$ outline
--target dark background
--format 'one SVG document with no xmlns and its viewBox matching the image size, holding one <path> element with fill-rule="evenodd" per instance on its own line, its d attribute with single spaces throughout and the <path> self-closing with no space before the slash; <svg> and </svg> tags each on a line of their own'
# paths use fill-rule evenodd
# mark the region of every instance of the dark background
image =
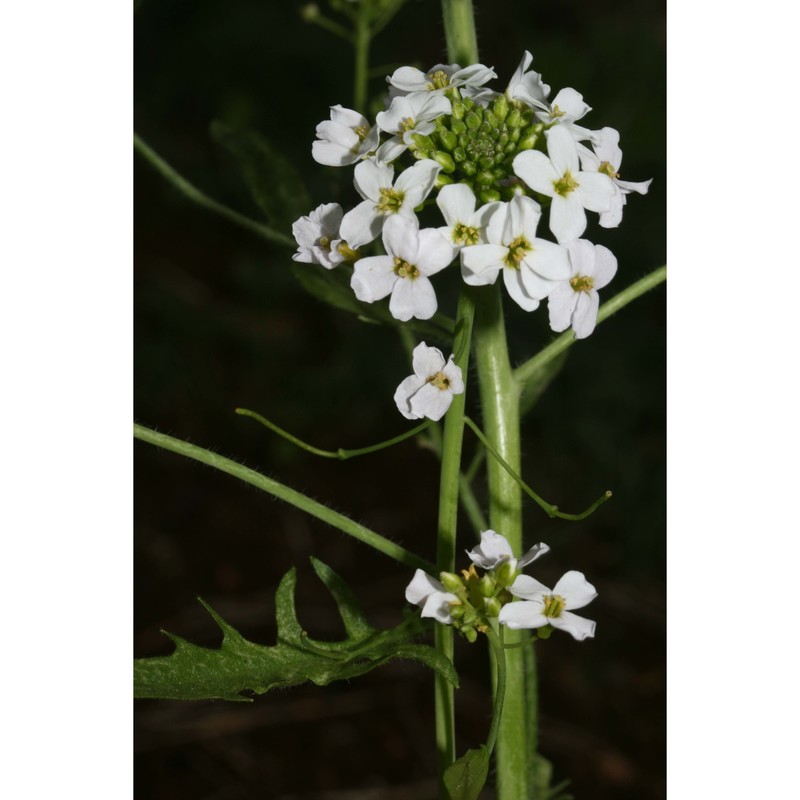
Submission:
<svg viewBox="0 0 800 800">
<path fill-rule="evenodd" d="M 136 158 L 135 413 L 137 421 L 229 455 L 331 505 L 426 557 L 434 557 L 438 467 L 434 455 L 409 442 L 375 455 L 343 463 L 314 459 L 232 412 L 237 405 L 254 408 L 318 447 L 360 447 L 407 429 L 391 400 L 395 387 L 410 371 L 395 333 L 326 307 L 300 290 L 289 270 L 290 256 L 187 202 Z M 659 289 L 622 311 L 573 349 L 562 373 L 523 424 L 524 477 L 537 491 L 566 510 L 578 510 L 609 487 L 615 498 L 580 524 L 548 519 L 532 502 L 525 505 L 526 545 L 543 539 L 554 548 L 536 567 L 545 583 L 570 568 L 584 571 L 600 593 L 586 615 L 599 621 L 597 638 L 580 644 L 558 634 L 540 645 L 541 750 L 580 800 L 656 800 L 665 796 L 665 615 L 664 288 Z M 258 697 L 253 704 L 138 702 L 135 727 L 136 798 L 249 798 L 354 800 L 434 797 L 432 673 L 407 662 L 395 662 L 351 683 L 300 687 Z M 273 593 L 281 574 L 298 566 L 298 614 L 312 635 L 336 637 L 341 633 L 333 606 L 307 562 L 311 553 L 345 576 L 377 626 L 398 623 L 410 571 L 267 495 L 177 456 L 135 444 L 135 656 L 159 655 L 172 649 L 161 627 L 212 647 L 219 640 L 215 625 L 194 599 L 199 594 L 251 640 L 274 642 Z M 316 204 L 337 200 L 352 206 L 351 172 L 320 167 L 309 156 L 315 126 L 335 103 L 352 104 L 352 57 L 346 43 L 299 19 L 297 2 L 243 0 L 144 0 L 135 17 L 136 129 L 172 165 L 207 193 L 257 219 L 257 211 L 231 157 L 208 136 L 212 119 L 257 130 L 295 163 Z M 561 87 L 576 87 L 594 109 L 583 121 L 589 127 L 614 126 L 621 132 L 624 179 L 654 179 L 648 197 L 631 196 L 620 228 L 607 232 L 591 222 L 586 237 L 613 249 L 620 268 L 604 299 L 665 262 L 665 12 L 661 0 L 475 0 L 481 56 L 500 76 L 492 88 L 503 89 L 527 47 L 554 96 Z M 411 0 L 372 45 L 372 65 L 414 63 L 424 68 L 446 59 L 439 6 L 435 0 Z M 485 741 L 489 720 L 488 670 L 483 648 L 459 643 L 457 709 L 459 752 Z M 545 308 L 529 315 L 506 303 L 513 357 L 520 363 L 551 339 Z M 456 273 L 436 279 L 444 311 L 453 315 Z M 463 547 L 473 544 L 467 523 L 461 525 Z M 376 99 L 384 86 L 379 77 L 369 87 Z M 473 395 L 467 410 L 481 417 Z"/>
</svg>

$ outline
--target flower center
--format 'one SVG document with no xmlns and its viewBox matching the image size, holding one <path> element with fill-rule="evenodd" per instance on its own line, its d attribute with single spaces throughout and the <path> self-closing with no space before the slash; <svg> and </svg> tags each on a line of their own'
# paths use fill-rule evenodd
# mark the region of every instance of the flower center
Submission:
<svg viewBox="0 0 800 800">
<path fill-rule="evenodd" d="M 420 273 L 417 267 L 409 263 L 398 257 L 393 258 L 394 265 L 393 269 L 396 275 L 401 278 L 408 278 L 413 280 L 419 277 Z"/>
<path fill-rule="evenodd" d="M 342 240 L 337 246 L 338 253 L 343 256 L 346 261 L 356 261 L 360 256 L 360 252 L 351 248 Z"/>
<path fill-rule="evenodd" d="M 414 129 L 416 124 L 414 119 L 410 117 L 401 120 L 399 124 L 399 132 L 406 132 Z"/>
<path fill-rule="evenodd" d="M 452 238 L 455 243 L 461 245 L 474 245 L 478 243 L 479 239 L 479 234 L 478 229 L 459 222 L 453 227 Z"/>
<path fill-rule="evenodd" d="M 353 130 L 357 135 L 360 141 L 364 141 L 370 131 L 370 127 L 367 125 L 362 125 L 354 128 Z"/>
<path fill-rule="evenodd" d="M 328 249 L 330 248 L 330 239 L 326 236 L 322 236 L 319 240 L 319 246 L 323 248 Z"/>
<path fill-rule="evenodd" d="M 450 380 L 446 377 L 444 373 L 440 371 L 427 379 L 427 382 L 433 384 L 437 388 L 444 391 L 449 389 L 450 385 Z"/>
<path fill-rule="evenodd" d="M 543 598 L 544 606 L 544 615 L 549 618 L 556 618 L 560 617 L 565 605 L 566 600 L 562 597 L 557 595 L 548 595 Z"/>
<path fill-rule="evenodd" d="M 578 182 L 577 182 L 568 169 L 559 180 L 553 182 L 554 191 L 560 196 L 567 197 L 573 190 L 579 186 Z"/>
<path fill-rule="evenodd" d="M 512 269 L 518 269 L 521 262 L 528 252 L 532 251 L 533 247 L 525 237 L 521 235 L 512 241 L 508 246 L 508 252 L 505 258 L 505 265 Z"/>
<path fill-rule="evenodd" d="M 432 91 L 445 88 L 450 85 L 450 79 L 444 71 L 440 70 L 433 73 L 429 73 L 428 77 L 431 81 L 428 85 L 428 91 Z"/>
<path fill-rule="evenodd" d="M 561 117 L 566 116 L 566 112 L 562 111 L 557 105 L 554 105 L 550 113 L 550 116 L 553 120 Z"/>
<path fill-rule="evenodd" d="M 619 179 L 619 173 L 615 169 L 611 163 L 607 161 L 603 161 L 598 168 L 598 172 L 608 175 L 611 179 Z"/>
<path fill-rule="evenodd" d="M 381 197 L 377 205 L 377 210 L 382 213 L 397 213 L 400 209 L 402 205 L 404 197 L 404 193 L 391 187 L 383 187 L 379 190 Z"/>
<path fill-rule="evenodd" d="M 575 292 L 589 292 L 593 287 L 593 278 L 590 276 L 577 276 L 570 279 L 569 283 Z"/>
</svg>

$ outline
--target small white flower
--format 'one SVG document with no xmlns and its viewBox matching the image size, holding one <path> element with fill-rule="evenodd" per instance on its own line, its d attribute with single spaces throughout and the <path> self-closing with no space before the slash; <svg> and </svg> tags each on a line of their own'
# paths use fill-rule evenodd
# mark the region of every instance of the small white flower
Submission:
<svg viewBox="0 0 800 800">
<path fill-rule="evenodd" d="M 560 333 L 571 326 L 577 339 L 587 338 L 595 328 L 599 306 L 599 296 L 597 290 L 606 286 L 614 276 L 617 270 L 617 259 L 606 247 L 581 239 L 566 244 L 569 254 L 572 274 L 569 279 L 557 285 L 548 298 L 549 319 L 552 330 Z"/>
<path fill-rule="evenodd" d="M 400 67 L 390 76 L 386 79 L 389 84 L 397 90 L 395 96 L 399 96 L 422 92 L 432 92 L 441 91 L 453 87 L 459 87 L 464 95 L 469 96 L 469 91 L 480 87 L 497 76 L 493 69 L 480 64 L 475 64 L 462 69 L 458 64 L 445 65 L 437 64 L 426 73 L 418 69 L 407 66 Z"/>
<path fill-rule="evenodd" d="M 575 123 L 593 109 L 584 102 L 582 95 L 572 88 L 565 88 L 560 91 L 552 101 L 552 105 L 548 106 L 542 111 L 537 111 L 535 115 L 542 122 L 547 125 L 557 125 L 569 131 L 575 141 L 591 139 L 595 136 L 593 132 Z"/>
<path fill-rule="evenodd" d="M 318 163 L 331 166 L 344 166 L 353 164 L 367 157 L 377 149 L 379 141 L 379 129 L 375 126 L 371 126 L 367 118 L 355 111 L 336 105 L 330 108 L 330 119 L 319 123 L 316 128 L 317 141 L 312 143 L 312 156 Z"/>
<path fill-rule="evenodd" d="M 523 602 L 509 603 L 502 608 L 499 615 L 499 621 L 511 629 L 533 629 L 548 625 L 569 632 L 576 640 L 583 640 L 594 635 L 596 623 L 592 621 L 571 613 L 571 609 L 579 609 L 589 604 L 597 595 L 595 588 L 589 583 L 581 572 L 568 571 L 551 590 L 528 575 L 519 575 L 510 588 L 510 592 L 517 597 L 522 598 Z"/>
<path fill-rule="evenodd" d="M 627 193 L 636 192 L 645 195 L 653 179 L 643 182 L 629 182 L 618 179 L 623 153 L 619 147 L 619 132 L 612 128 L 607 127 L 593 133 L 592 151 L 580 143 L 577 147 L 582 169 L 587 172 L 598 172 L 609 176 L 618 191 L 612 202 L 610 210 L 600 214 L 599 222 L 602 227 L 609 228 L 617 227 L 621 221 Z"/>
<path fill-rule="evenodd" d="M 550 108 L 546 100 L 550 90 L 550 86 L 544 84 L 539 73 L 532 70 L 528 71 L 533 59 L 532 54 L 526 50 L 522 59 L 507 87 L 505 93 L 509 101 L 520 101 L 534 108 L 549 112 Z"/>
<path fill-rule="evenodd" d="M 421 616 L 432 618 L 443 624 L 451 624 L 453 620 L 450 611 L 452 606 L 460 602 L 455 594 L 447 592 L 441 583 L 418 568 L 412 580 L 406 589 L 405 596 L 407 601 L 422 608 Z"/>
<path fill-rule="evenodd" d="M 459 248 L 486 242 L 486 225 L 496 204 L 488 204 L 480 207 L 477 212 L 475 208 L 477 201 L 472 189 L 465 183 L 456 183 L 443 186 L 437 195 L 436 202 L 447 224 L 437 229 L 450 243 Z"/>
<path fill-rule="evenodd" d="M 414 144 L 414 134 L 427 135 L 435 129 L 434 120 L 445 114 L 449 114 L 452 109 L 450 100 L 441 93 L 417 93 L 406 96 L 395 97 L 387 111 L 379 112 L 376 117 L 376 123 L 381 130 L 395 135 L 379 147 L 376 155 L 378 162 L 387 163 L 396 159 L 410 146 Z"/>
<path fill-rule="evenodd" d="M 480 544 L 466 553 L 473 563 L 485 570 L 493 570 L 504 563 L 509 563 L 511 573 L 523 568 L 549 551 L 549 546 L 543 543 L 539 543 L 533 547 L 523 556 L 519 560 L 515 559 L 510 545 L 505 537 L 492 530 L 482 531 Z"/>
<path fill-rule="evenodd" d="M 549 225 L 558 242 L 562 243 L 576 239 L 585 231 L 587 222 L 585 209 L 601 213 L 609 211 L 617 190 L 609 176 L 599 172 L 581 172 L 576 142 L 568 130 L 560 125 L 546 131 L 548 156 L 539 151 L 529 150 L 518 154 L 513 161 L 514 172 L 533 190 L 552 198 L 549 220 Z"/>
<path fill-rule="evenodd" d="M 452 354 L 446 363 L 441 351 L 422 342 L 414 348 L 412 359 L 414 374 L 403 380 L 395 392 L 394 399 L 399 411 L 408 419 L 428 418 L 437 422 L 443 417 L 452 402 L 453 396 L 465 392 L 461 369 L 454 363 Z"/>
<path fill-rule="evenodd" d="M 352 248 L 358 248 L 372 241 L 381 233 L 385 219 L 394 215 L 415 219 L 414 210 L 429 194 L 441 169 L 440 165 L 430 159 L 422 159 L 401 173 L 393 184 L 394 169 L 391 165 L 381 164 L 374 159 L 369 159 L 358 164 L 354 171 L 354 186 L 364 200 L 343 216 L 340 232 Z"/>
<path fill-rule="evenodd" d="M 569 278 L 570 268 L 567 253 L 564 248 L 552 242 L 534 237 L 541 214 L 539 205 L 529 197 L 517 195 L 509 203 L 495 203 L 486 228 L 488 243 L 465 247 L 461 250 L 462 276 L 466 283 L 473 285 L 493 284 L 502 269 L 505 285 L 510 295 L 525 311 L 533 311 L 559 282 Z"/>
<path fill-rule="evenodd" d="M 383 232 L 383 242 L 387 255 L 363 258 L 355 262 L 351 285 L 359 300 L 369 303 L 382 299 L 391 293 L 389 310 L 396 319 L 407 322 L 411 318 L 430 319 L 437 310 L 436 294 L 428 277 L 447 267 L 455 256 L 456 250 L 434 229 L 419 230 L 417 218 L 397 215 L 387 219 Z"/>
<path fill-rule="evenodd" d="M 294 261 L 320 264 L 329 270 L 344 261 L 344 256 L 338 248 L 343 242 L 339 232 L 343 214 L 341 206 L 335 202 L 319 206 L 308 215 L 300 218 L 293 223 L 292 232 L 299 246 L 298 250 L 292 257 Z"/>
</svg>

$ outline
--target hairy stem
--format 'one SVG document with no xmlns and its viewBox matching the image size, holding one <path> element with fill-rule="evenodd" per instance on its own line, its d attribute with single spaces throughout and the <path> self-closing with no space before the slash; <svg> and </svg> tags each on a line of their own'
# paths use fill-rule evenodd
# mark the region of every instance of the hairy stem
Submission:
<svg viewBox="0 0 800 800">
<path fill-rule="evenodd" d="M 430 573 L 435 571 L 434 565 L 375 532 L 303 494 L 243 465 L 205 449 L 134 423 L 134 437 L 142 441 L 184 456 L 231 475 L 292 505 L 366 544 L 409 568 L 423 570 Z"/>
<path fill-rule="evenodd" d="M 465 392 L 455 396 L 445 418 L 441 454 L 440 489 L 437 534 L 437 571 L 454 572 L 455 560 L 459 488 L 461 477 L 461 457 L 464 426 Z M 454 696 L 452 684 L 436 675 L 435 681 L 436 739 L 440 798 L 447 800 L 448 794 L 443 782 L 444 771 L 455 759 Z M 454 360 L 464 376 L 468 375 L 470 348 L 474 310 L 471 296 L 463 291 L 459 301 L 453 350 L 455 354 Z M 451 626 L 436 625 L 436 648 L 453 661 L 453 630 Z"/>
<path fill-rule="evenodd" d="M 472 0 L 442 0 L 443 16 L 448 53 L 448 59 L 464 67 L 478 62 L 478 48 L 476 35 Z"/>
</svg>

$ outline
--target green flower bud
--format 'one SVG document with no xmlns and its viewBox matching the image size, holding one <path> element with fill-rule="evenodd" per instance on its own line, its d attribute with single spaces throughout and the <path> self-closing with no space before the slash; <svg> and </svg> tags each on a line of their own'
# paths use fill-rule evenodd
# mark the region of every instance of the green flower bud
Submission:
<svg viewBox="0 0 800 800">
<path fill-rule="evenodd" d="M 535 130 L 536 125 L 525 130 L 522 137 L 517 146 L 517 150 L 528 150 L 533 149 L 539 137 L 539 132 Z"/>
<path fill-rule="evenodd" d="M 454 100 L 451 104 L 452 108 L 452 112 L 451 112 L 453 120 L 462 120 L 466 112 L 465 106 L 462 100 Z"/>
<path fill-rule="evenodd" d="M 505 121 L 509 113 L 510 109 L 508 101 L 505 95 L 501 95 L 493 101 L 490 107 L 496 117 L 500 122 Z"/>
<path fill-rule="evenodd" d="M 494 202 L 501 200 L 501 195 L 498 191 L 491 189 L 483 189 L 478 192 L 479 197 L 483 204 Z"/>
<path fill-rule="evenodd" d="M 461 147 L 455 147 L 452 151 L 453 159 L 458 163 L 463 162 L 466 158 L 466 154 L 465 150 Z"/>
<path fill-rule="evenodd" d="M 477 631 L 473 628 L 468 628 L 461 631 L 464 636 L 470 643 L 474 643 L 477 638 Z"/>
<path fill-rule="evenodd" d="M 510 586 L 514 581 L 517 575 L 516 564 L 512 565 L 509 561 L 503 561 L 495 570 L 495 578 L 499 586 L 505 588 Z"/>
<path fill-rule="evenodd" d="M 485 109 L 484 112 L 484 121 L 490 129 L 495 130 L 499 128 L 500 122 L 491 109 Z"/>
<path fill-rule="evenodd" d="M 475 103 L 470 97 L 466 97 L 461 99 L 467 111 L 470 111 L 475 108 Z"/>
<path fill-rule="evenodd" d="M 443 171 L 447 173 L 451 173 L 455 171 L 456 165 L 452 157 L 449 153 L 440 150 L 434 153 L 433 158 L 442 168 Z"/>
<path fill-rule="evenodd" d="M 465 117 L 464 121 L 468 129 L 473 131 L 477 130 L 480 126 L 482 122 L 481 116 L 478 115 L 475 111 L 471 111 Z"/>
<path fill-rule="evenodd" d="M 549 638 L 553 630 L 552 626 L 548 625 L 536 629 L 537 637 L 545 640 Z"/>
<path fill-rule="evenodd" d="M 460 620 L 464 615 L 465 609 L 464 605 L 457 605 L 451 606 L 450 611 L 450 615 L 453 620 Z"/>
<path fill-rule="evenodd" d="M 449 592 L 456 593 L 464 588 L 463 582 L 460 576 L 454 573 L 443 571 L 439 574 L 439 579 L 444 586 Z"/>
<path fill-rule="evenodd" d="M 446 129 L 440 129 L 437 133 L 443 149 L 452 152 L 457 147 L 458 141 L 457 135 L 451 131 Z"/>
<path fill-rule="evenodd" d="M 503 604 L 496 598 L 493 597 L 484 599 L 484 611 L 487 616 L 492 617 L 498 617 Z"/>
<path fill-rule="evenodd" d="M 460 166 L 461 169 L 466 175 L 471 177 L 475 175 L 477 171 L 477 168 L 474 162 L 469 160 L 463 162 Z"/>
<path fill-rule="evenodd" d="M 483 186 L 488 186 L 495 182 L 494 175 L 489 171 L 484 169 L 479 172 L 475 177 L 476 183 Z"/>
<path fill-rule="evenodd" d="M 509 113 L 505 120 L 507 128 L 519 128 L 522 123 L 522 114 L 518 108 L 514 108 Z"/>
<path fill-rule="evenodd" d="M 439 172 L 436 179 L 435 184 L 435 188 L 441 188 L 446 185 L 452 184 L 454 181 L 452 177 L 443 172 Z"/>
<path fill-rule="evenodd" d="M 495 594 L 497 587 L 496 582 L 490 573 L 485 573 L 480 581 L 479 586 L 480 593 L 485 597 L 490 597 Z"/>
<path fill-rule="evenodd" d="M 464 121 L 460 119 L 454 119 L 451 124 L 451 131 L 459 136 L 463 135 L 467 129 L 466 125 Z"/>
</svg>

